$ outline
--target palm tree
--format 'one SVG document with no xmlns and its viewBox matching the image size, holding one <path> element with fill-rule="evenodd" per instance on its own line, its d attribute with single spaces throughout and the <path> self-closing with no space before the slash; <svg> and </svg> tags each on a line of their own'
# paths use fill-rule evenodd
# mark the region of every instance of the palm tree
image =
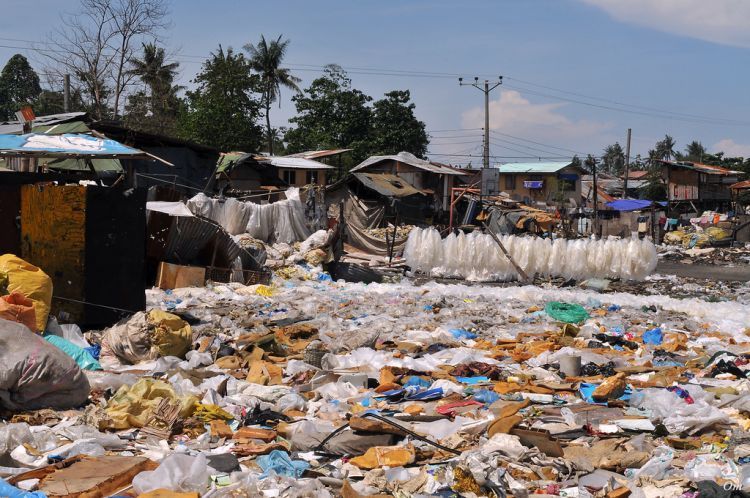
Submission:
<svg viewBox="0 0 750 498">
<path fill-rule="evenodd" d="M 273 133 L 270 121 L 270 108 L 272 103 L 278 99 L 282 86 L 301 93 L 297 85 L 301 80 L 290 73 L 288 69 L 281 67 L 290 40 L 282 40 L 282 35 L 268 43 L 262 34 L 260 40 L 256 45 L 248 44 L 243 48 L 250 54 L 249 64 L 251 69 L 260 75 L 262 87 L 262 103 L 265 109 L 266 126 L 269 154 L 273 156 Z"/>
<path fill-rule="evenodd" d="M 668 135 L 665 135 L 664 139 L 656 143 L 656 152 L 659 159 L 668 160 L 672 159 L 675 155 L 675 150 L 674 150 L 676 143 L 672 137 Z"/>
<path fill-rule="evenodd" d="M 179 63 L 165 63 L 166 57 L 164 49 L 152 43 L 143 44 L 143 55 L 142 59 L 130 59 L 131 68 L 129 74 L 139 77 L 148 87 L 150 91 L 152 101 L 158 99 L 171 93 L 173 89 L 172 84 L 177 74 Z"/>
<path fill-rule="evenodd" d="M 624 168 L 625 156 L 624 152 L 620 144 L 616 142 L 615 144 L 607 146 L 604 150 L 602 158 L 604 165 L 608 172 L 615 175 L 619 175 Z"/>
<path fill-rule="evenodd" d="M 703 158 L 706 154 L 706 150 L 704 146 L 698 141 L 693 140 L 686 148 L 686 154 L 685 159 L 690 160 L 688 161 L 702 162 Z"/>
</svg>

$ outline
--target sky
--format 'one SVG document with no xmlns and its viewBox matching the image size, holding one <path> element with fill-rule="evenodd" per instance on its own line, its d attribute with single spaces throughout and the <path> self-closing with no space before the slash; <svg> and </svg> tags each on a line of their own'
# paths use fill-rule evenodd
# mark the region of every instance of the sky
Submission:
<svg viewBox="0 0 750 498">
<path fill-rule="evenodd" d="M 699 140 L 711 152 L 723 151 L 732 156 L 750 157 L 750 0 L 478 0 L 460 3 L 453 0 L 390 0 L 372 1 L 290 0 L 267 2 L 232 0 L 170 0 L 171 26 L 159 35 L 181 67 L 180 83 L 189 86 L 203 59 L 220 45 L 240 50 L 247 43 L 280 35 L 291 40 L 286 61 L 305 89 L 327 63 L 336 63 L 348 70 L 353 86 L 377 99 L 392 89 L 410 89 L 418 118 L 424 121 L 431 137 L 429 158 L 452 164 L 480 163 L 484 117 L 482 91 L 458 84 L 458 79 L 496 82 L 502 74 L 504 82 L 492 91 L 490 105 L 491 152 L 493 163 L 534 161 L 600 153 L 607 145 L 617 141 L 624 146 L 628 127 L 632 129 L 632 156 L 643 154 L 667 133 L 674 137 L 680 150 L 690 141 Z M 16 52 L 27 55 L 36 69 L 44 72 L 44 60 L 34 48 L 42 48 L 64 12 L 76 11 L 77 0 L 3 0 L 0 21 L 0 65 Z M 288 91 L 283 91 L 280 106 L 271 111 L 273 125 L 286 127 L 295 110 Z"/>
</svg>

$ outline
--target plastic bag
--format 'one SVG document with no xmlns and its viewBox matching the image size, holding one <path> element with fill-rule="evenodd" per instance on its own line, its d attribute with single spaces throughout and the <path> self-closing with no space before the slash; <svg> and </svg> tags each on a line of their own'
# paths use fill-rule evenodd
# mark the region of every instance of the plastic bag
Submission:
<svg viewBox="0 0 750 498">
<path fill-rule="evenodd" d="M 659 327 L 644 332 L 643 337 L 643 343 L 653 345 L 661 345 L 663 341 L 663 334 L 661 328 L 657 328 Z"/>
<path fill-rule="evenodd" d="M 589 318 L 588 312 L 581 306 L 577 304 L 553 301 L 546 304 L 545 311 L 549 316 L 558 321 L 569 323 L 581 323 Z"/>
<path fill-rule="evenodd" d="M 660 446 L 654 450 L 652 458 L 645 463 L 640 469 L 626 469 L 625 476 L 634 480 L 641 476 L 650 476 L 656 480 L 664 479 L 671 468 L 674 455 L 674 450 L 665 446 Z"/>
<path fill-rule="evenodd" d="M 36 316 L 34 308 L 34 302 L 26 297 L 22 293 L 14 292 L 9 295 L 0 297 L 0 318 L 21 323 L 33 331 L 37 330 Z"/>
<path fill-rule="evenodd" d="M 196 396 L 177 396 L 171 386 L 165 382 L 142 378 L 131 387 L 123 386 L 118 390 L 108 402 L 106 412 L 110 419 L 108 428 L 115 429 L 125 429 L 133 427 L 143 427 L 146 422 L 162 400 L 166 398 L 179 405 L 180 417 L 188 417 L 193 413 L 197 400 Z"/>
<path fill-rule="evenodd" d="M 192 330 L 189 324 L 176 315 L 158 309 L 154 309 L 146 313 L 140 312 L 110 328 L 106 330 L 102 339 L 103 354 L 112 354 L 122 361 L 132 364 L 168 356 L 184 357 L 190 348 L 192 339 Z"/>
<path fill-rule="evenodd" d="M 211 474 L 209 470 L 208 463 L 205 455 L 201 453 L 195 457 L 183 454 L 174 454 L 167 456 L 155 470 L 142 472 L 133 479 L 132 484 L 134 491 L 139 494 L 161 489 L 166 489 L 178 492 L 197 492 L 202 495 L 209 489 L 209 478 Z"/>
<path fill-rule="evenodd" d="M 19 292 L 34 302 L 34 310 L 36 318 L 36 325 L 33 331 L 38 332 L 44 331 L 51 306 L 51 300 L 53 292 L 53 287 L 51 278 L 39 268 L 12 254 L 5 254 L 0 257 L 0 273 L 5 274 L 8 282 L 7 287 L 9 293 Z"/>
<path fill-rule="evenodd" d="M 291 392 L 283 396 L 278 400 L 274 406 L 275 410 L 282 413 L 288 410 L 292 410 L 305 411 L 307 404 L 307 400 L 296 392 Z"/>
<path fill-rule="evenodd" d="M 63 338 L 53 335 L 47 335 L 43 337 L 50 343 L 57 347 L 69 356 L 75 360 L 79 367 L 85 370 L 102 370 L 102 368 L 98 361 L 93 358 L 89 352 Z"/>
<path fill-rule="evenodd" d="M 46 494 L 42 492 L 30 492 L 24 491 L 11 485 L 4 480 L 0 478 L 0 496 L 8 498 L 46 498 Z"/>
<path fill-rule="evenodd" d="M 89 392 L 89 384 L 86 377 L 72 358 L 21 324 L 0 319 L 0 363 L 2 370 L 0 377 L 0 407 L 10 410 L 32 410 L 44 408 L 63 409 L 73 408 L 81 405 L 87 400 Z"/>
<path fill-rule="evenodd" d="M 268 477 L 272 472 L 278 475 L 297 478 L 301 477 L 305 470 L 309 468 L 310 464 L 304 461 L 293 461 L 286 452 L 278 450 L 274 450 L 267 455 L 264 455 L 256 459 L 256 463 L 263 471 L 262 477 Z"/>
</svg>

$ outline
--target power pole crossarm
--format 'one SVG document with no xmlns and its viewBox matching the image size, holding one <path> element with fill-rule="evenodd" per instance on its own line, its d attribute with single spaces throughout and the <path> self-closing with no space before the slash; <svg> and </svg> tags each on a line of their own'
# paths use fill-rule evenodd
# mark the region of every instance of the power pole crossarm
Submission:
<svg viewBox="0 0 750 498">
<path fill-rule="evenodd" d="M 490 86 L 490 80 L 484 80 L 483 86 L 480 86 L 478 77 L 475 77 L 473 83 L 464 83 L 463 78 L 459 78 L 459 86 L 471 86 L 476 88 L 484 93 L 484 131 L 483 154 L 483 168 L 487 169 L 490 167 L 489 160 L 489 133 L 490 129 L 489 122 L 489 96 L 490 92 L 502 84 L 502 76 L 499 76 L 497 82 Z"/>
</svg>

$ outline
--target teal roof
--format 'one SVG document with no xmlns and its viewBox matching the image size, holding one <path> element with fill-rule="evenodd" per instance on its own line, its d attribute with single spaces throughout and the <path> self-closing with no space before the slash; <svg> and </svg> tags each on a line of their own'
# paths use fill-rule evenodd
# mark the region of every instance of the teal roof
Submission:
<svg viewBox="0 0 750 498">
<path fill-rule="evenodd" d="M 567 162 L 542 162 L 520 163 L 510 163 L 502 164 L 495 167 L 502 173 L 555 173 L 566 167 L 570 166 L 573 163 L 569 161 Z"/>
</svg>

